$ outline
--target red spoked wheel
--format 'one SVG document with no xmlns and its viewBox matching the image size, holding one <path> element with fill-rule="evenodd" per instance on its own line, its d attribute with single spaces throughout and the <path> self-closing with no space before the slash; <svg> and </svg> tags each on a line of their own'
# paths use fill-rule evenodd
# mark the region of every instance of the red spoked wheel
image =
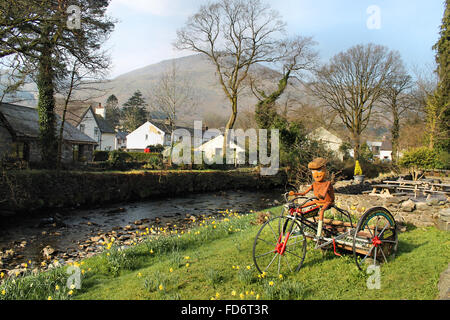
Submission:
<svg viewBox="0 0 450 320">
<path fill-rule="evenodd" d="M 353 245 L 353 252 L 356 264 L 361 271 L 363 266 L 369 264 L 376 266 L 382 263 L 386 263 L 394 258 L 398 247 L 398 241 L 397 226 L 394 217 L 386 208 L 380 207 L 370 208 L 359 220 L 354 236 Z"/>
<path fill-rule="evenodd" d="M 302 226 L 294 217 L 284 216 L 280 216 L 269 220 L 264 224 L 258 232 L 254 242 L 253 251 L 253 259 L 257 270 L 261 273 L 275 272 L 279 274 L 286 274 L 292 272 L 297 272 L 301 267 L 305 259 L 307 243 Z"/>
</svg>

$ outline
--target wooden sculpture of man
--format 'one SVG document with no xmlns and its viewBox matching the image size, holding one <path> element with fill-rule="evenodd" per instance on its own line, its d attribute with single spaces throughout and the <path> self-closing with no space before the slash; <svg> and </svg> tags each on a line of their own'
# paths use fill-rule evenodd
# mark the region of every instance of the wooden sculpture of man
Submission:
<svg viewBox="0 0 450 320">
<path fill-rule="evenodd" d="M 308 192 L 313 191 L 314 196 L 319 199 L 309 202 L 303 206 L 305 207 L 313 205 L 317 205 L 320 209 L 319 214 L 319 221 L 317 233 L 317 238 L 320 238 L 322 235 L 324 212 L 333 204 L 335 200 L 334 191 L 331 181 L 328 180 L 328 172 L 326 166 L 327 160 L 323 158 L 317 158 L 308 164 L 308 168 L 312 171 L 314 182 L 308 189 L 303 192 L 299 193 L 290 192 L 290 195 L 298 196 L 296 195 L 305 196 Z"/>
</svg>

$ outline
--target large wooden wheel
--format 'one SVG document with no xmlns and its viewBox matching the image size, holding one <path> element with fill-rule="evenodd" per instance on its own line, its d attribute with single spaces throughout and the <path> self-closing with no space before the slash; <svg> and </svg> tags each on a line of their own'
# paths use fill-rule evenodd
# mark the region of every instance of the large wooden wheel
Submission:
<svg viewBox="0 0 450 320">
<path fill-rule="evenodd" d="M 363 215 L 359 221 L 354 235 L 353 246 L 353 252 L 356 264 L 361 271 L 365 264 L 379 265 L 382 263 L 386 263 L 395 257 L 398 245 L 397 225 L 393 216 L 386 208 L 380 207 L 375 207 L 370 209 Z"/>
<path fill-rule="evenodd" d="M 307 245 L 307 241 L 303 231 L 302 225 L 293 217 L 279 216 L 267 221 L 258 232 L 254 242 L 253 251 L 253 259 L 257 270 L 261 273 L 275 272 L 279 274 L 284 274 L 298 271 L 301 267 L 305 258 Z"/>
</svg>

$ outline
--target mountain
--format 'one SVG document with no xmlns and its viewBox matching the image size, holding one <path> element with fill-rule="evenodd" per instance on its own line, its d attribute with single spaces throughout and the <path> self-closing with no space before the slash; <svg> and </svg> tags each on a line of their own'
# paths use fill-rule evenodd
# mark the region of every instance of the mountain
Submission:
<svg viewBox="0 0 450 320">
<path fill-rule="evenodd" d="M 151 98 L 151 89 L 159 80 L 162 75 L 171 69 L 173 64 L 175 64 L 180 78 L 185 79 L 189 82 L 197 98 L 197 106 L 192 110 L 187 109 L 182 107 L 178 116 L 179 123 L 189 123 L 192 125 L 192 120 L 203 120 L 217 118 L 224 119 L 228 119 L 231 113 L 230 104 L 219 84 L 215 66 L 202 55 L 197 54 L 175 59 L 167 60 L 138 69 L 121 75 L 105 83 L 92 85 L 97 89 L 101 90 L 104 94 L 94 99 L 105 104 L 106 100 L 112 93 L 118 98 L 120 106 L 124 104 L 132 95 L 136 90 L 140 90 L 148 102 Z M 239 111 L 248 110 L 253 110 L 257 100 L 250 92 L 250 90 L 244 90 L 239 99 Z M 268 72 L 273 73 L 274 71 L 265 67 L 260 65 L 256 65 L 251 72 Z M 82 99 L 90 94 L 99 96 L 97 91 L 83 93 Z"/>
<path fill-rule="evenodd" d="M 180 58 L 167 60 L 128 72 L 108 81 L 100 83 L 92 83 L 91 89 L 75 93 L 74 99 L 82 101 L 92 101 L 83 103 L 87 108 L 90 104 L 95 105 L 99 103 L 105 105 L 108 97 L 113 94 L 118 97 L 120 107 L 131 97 L 136 90 L 140 90 L 147 102 L 151 100 L 151 88 L 156 85 L 162 75 L 171 70 L 173 63 L 176 66 L 179 78 L 188 80 L 196 97 L 197 105 L 194 109 L 181 107 L 177 117 L 177 124 L 193 126 L 193 120 L 204 120 L 208 126 L 224 126 L 231 113 L 230 103 L 226 97 L 219 83 L 215 67 L 204 55 L 196 54 Z M 247 88 L 239 97 L 239 102 L 238 116 L 244 112 L 254 110 L 257 100 Z M 33 107 L 37 106 L 37 90 L 35 84 L 27 84 L 20 96 L 26 100 L 19 103 Z M 257 64 L 252 67 L 251 73 L 261 75 L 277 73 L 277 72 L 264 66 Z M 298 94 L 291 87 L 290 91 L 290 98 Z M 271 88 L 276 89 L 276 81 L 271 83 Z M 302 86 L 293 79 L 297 86 Z M 264 86 L 268 85 L 267 81 L 263 82 Z"/>
</svg>

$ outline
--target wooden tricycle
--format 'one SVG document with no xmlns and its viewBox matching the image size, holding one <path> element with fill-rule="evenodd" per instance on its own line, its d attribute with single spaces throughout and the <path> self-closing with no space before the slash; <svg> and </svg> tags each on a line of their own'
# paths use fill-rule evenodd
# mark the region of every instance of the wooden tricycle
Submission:
<svg viewBox="0 0 450 320">
<path fill-rule="evenodd" d="M 374 207 L 367 210 L 358 221 L 353 223 L 351 213 L 332 204 L 329 209 L 336 211 L 338 219 L 324 219 L 323 236 L 317 239 L 316 233 L 318 226 L 317 218 L 320 208 L 315 205 L 307 205 L 317 198 L 296 197 L 288 200 L 289 194 L 284 195 L 286 202 L 280 215 L 269 219 L 262 225 L 255 238 L 253 249 L 253 259 L 256 267 L 260 273 L 276 272 L 280 274 L 299 271 L 305 259 L 307 248 L 307 239 L 311 239 L 315 244 L 315 249 L 330 249 L 339 257 L 338 249 L 353 252 L 354 259 L 357 266 L 361 271 L 364 264 L 378 265 L 394 258 L 398 245 L 398 234 L 396 221 L 391 213 L 385 207 Z"/>
</svg>

